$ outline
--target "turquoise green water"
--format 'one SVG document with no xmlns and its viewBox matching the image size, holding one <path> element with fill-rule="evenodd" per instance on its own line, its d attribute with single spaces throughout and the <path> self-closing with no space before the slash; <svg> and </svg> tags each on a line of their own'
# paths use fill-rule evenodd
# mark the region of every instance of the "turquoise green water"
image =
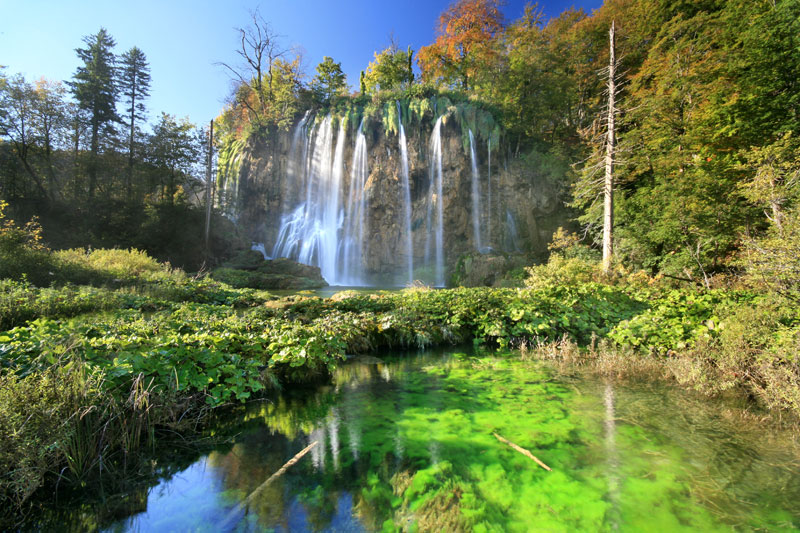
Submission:
<svg viewBox="0 0 800 533">
<path fill-rule="evenodd" d="M 791 530 L 800 526 L 800 447 L 790 434 L 771 429 L 745 416 L 730 402 L 704 400 L 666 384 L 610 382 L 582 376 L 558 376 L 542 364 L 523 362 L 515 358 L 430 353 L 386 363 L 369 357 L 339 369 L 332 385 L 288 394 L 220 415 L 213 431 L 233 436 L 232 442 L 199 457 L 162 466 L 167 474 L 155 485 L 106 496 L 101 504 L 65 505 L 37 523 L 44 530 L 54 523 L 77 530 L 96 527 L 112 531 L 396 531 L 670 531 Z M 494 437 L 494 432 L 528 450 L 553 469 L 548 471 Z M 258 488 L 298 452 L 313 442 L 317 443 L 305 456 L 266 486 Z"/>
</svg>

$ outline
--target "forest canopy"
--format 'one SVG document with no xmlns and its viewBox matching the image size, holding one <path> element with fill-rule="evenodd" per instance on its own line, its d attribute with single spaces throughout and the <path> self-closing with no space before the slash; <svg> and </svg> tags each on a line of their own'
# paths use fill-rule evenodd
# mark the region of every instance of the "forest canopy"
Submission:
<svg viewBox="0 0 800 533">
<path fill-rule="evenodd" d="M 505 20 L 499 0 L 456 0 L 439 17 L 433 42 L 415 51 L 394 38 L 363 68 L 361 80 L 347 80 L 335 57 L 326 57 L 309 73 L 304 71 L 302 54 L 286 44 L 258 12 L 240 30 L 239 64 L 222 64 L 235 82 L 229 101 L 216 121 L 219 149 L 269 131 L 289 129 L 307 109 L 337 106 L 344 102 L 379 103 L 440 93 L 492 109 L 503 128 L 503 144 L 534 172 L 539 167 L 557 168 L 566 203 L 576 210 L 576 221 L 591 246 L 599 245 L 602 213 L 600 167 L 604 148 L 609 26 L 615 24 L 617 39 L 615 260 L 630 267 L 693 280 L 742 269 L 749 254 L 777 235 L 788 235 L 786 226 L 797 219 L 800 101 L 800 4 L 791 0 L 672 2 L 660 0 L 609 0 L 591 14 L 575 8 L 549 19 L 535 3 L 527 6 L 519 20 Z M 178 205 L 199 201 L 203 187 L 204 131 L 172 114 L 152 115 L 147 108 L 150 84 L 147 56 L 137 46 L 118 54 L 113 37 L 102 28 L 75 50 L 82 63 L 70 81 L 30 80 L 3 70 L 0 80 L 0 195 L 20 219 L 40 214 L 46 235 L 58 244 L 73 245 L 102 242 L 102 229 L 86 227 L 69 243 L 57 235 L 55 213 L 91 205 L 119 205 L 141 220 Z M 129 236 L 128 242 L 150 249 L 147 235 Z M 152 134 L 144 131 L 151 119 Z"/>
</svg>

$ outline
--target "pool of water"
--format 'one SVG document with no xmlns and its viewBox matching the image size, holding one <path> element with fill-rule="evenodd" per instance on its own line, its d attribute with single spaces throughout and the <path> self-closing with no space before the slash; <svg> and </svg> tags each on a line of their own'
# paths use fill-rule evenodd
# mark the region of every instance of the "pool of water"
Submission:
<svg viewBox="0 0 800 533">
<path fill-rule="evenodd" d="M 791 433 L 765 427 L 732 401 L 707 400 L 665 383 L 614 382 L 578 374 L 565 376 L 540 363 L 520 361 L 516 355 L 501 356 L 450 351 L 394 358 L 358 358 L 337 371 L 332 385 L 296 391 L 219 414 L 210 431 L 232 435 L 230 441 L 200 455 L 161 465 L 164 474 L 155 482 L 101 498 L 91 504 L 78 501 L 51 508 L 46 517 L 32 517 L 32 527 L 81 530 L 96 528 L 108 531 L 363 531 L 416 529 L 422 531 L 668 531 L 791 530 L 800 526 L 800 448 Z M 548 471 L 495 435 L 526 449 L 553 470 Z M 276 477 L 286 463 L 311 444 L 312 449 Z"/>
</svg>

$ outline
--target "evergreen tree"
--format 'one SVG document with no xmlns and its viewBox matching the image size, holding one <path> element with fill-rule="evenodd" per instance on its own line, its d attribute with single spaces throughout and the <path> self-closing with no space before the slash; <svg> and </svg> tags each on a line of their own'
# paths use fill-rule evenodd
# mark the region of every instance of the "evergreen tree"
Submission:
<svg viewBox="0 0 800 533">
<path fill-rule="evenodd" d="M 128 141 L 128 171 L 126 179 L 126 192 L 130 196 L 131 189 L 131 180 L 135 157 L 135 142 L 137 135 L 137 122 L 142 122 L 146 120 L 146 109 L 143 102 L 144 98 L 149 97 L 150 83 L 150 76 L 149 67 L 145 54 L 136 46 L 121 55 L 120 59 L 119 80 L 119 89 L 124 99 L 125 111 L 124 124 L 129 128 Z"/>
<path fill-rule="evenodd" d="M 115 42 L 105 29 L 101 28 L 98 33 L 84 38 L 85 48 L 75 49 L 79 57 L 85 64 L 77 68 L 73 81 L 69 84 L 80 108 L 88 111 L 90 117 L 91 139 L 91 158 L 88 171 L 89 177 L 89 197 L 93 198 L 97 182 L 97 157 L 99 150 L 101 133 L 114 133 L 113 124 L 120 121 L 116 111 L 117 88 L 115 81 L 115 71 L 116 59 L 113 52 Z"/>
<path fill-rule="evenodd" d="M 310 87 L 321 103 L 328 104 L 333 96 L 342 92 L 346 86 L 346 77 L 341 68 L 341 64 L 336 62 L 330 57 L 325 56 L 323 60 L 316 68 L 316 74 L 311 82 Z"/>
</svg>

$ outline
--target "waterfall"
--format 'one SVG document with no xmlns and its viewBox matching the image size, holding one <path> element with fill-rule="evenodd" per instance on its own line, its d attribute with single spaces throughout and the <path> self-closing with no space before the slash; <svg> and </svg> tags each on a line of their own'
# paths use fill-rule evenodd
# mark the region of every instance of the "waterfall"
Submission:
<svg viewBox="0 0 800 533">
<path fill-rule="evenodd" d="M 508 235 L 507 241 L 508 245 L 505 250 L 518 253 L 522 251 L 519 246 L 518 238 L 518 234 L 515 220 L 513 215 L 510 210 L 506 209 L 506 219 Z"/>
<path fill-rule="evenodd" d="M 268 256 L 263 242 L 252 242 L 251 245 L 251 249 L 252 251 L 256 251 L 262 254 L 264 260 L 268 260 L 272 258 Z"/>
<path fill-rule="evenodd" d="M 307 134 L 306 126 L 311 110 L 307 110 L 304 115 L 295 128 L 293 133 L 287 168 L 288 183 L 294 183 L 298 178 L 298 167 L 301 173 L 304 171 L 307 148 L 307 142 L 304 142 L 304 148 L 298 165 L 297 148 L 301 137 Z"/>
<path fill-rule="evenodd" d="M 344 285 L 364 285 L 364 270 L 362 261 L 364 237 L 366 230 L 366 210 L 367 204 L 364 189 L 368 175 L 366 138 L 363 132 L 363 118 L 357 131 L 351 171 L 349 192 L 344 220 L 344 231 L 341 242 L 342 274 Z"/>
<path fill-rule="evenodd" d="M 342 222 L 339 204 L 343 169 L 343 155 L 346 132 L 341 122 L 338 130 L 335 150 L 333 150 L 333 121 L 330 115 L 324 119 L 319 127 L 312 130 L 309 140 L 313 137 L 313 150 L 309 150 L 310 160 L 306 159 L 305 186 L 305 201 L 296 206 L 293 211 L 282 217 L 278 237 L 273 250 L 273 257 L 289 257 L 301 263 L 319 266 L 323 277 L 331 284 L 338 284 L 340 272 L 337 268 L 338 232 Z"/>
<path fill-rule="evenodd" d="M 302 263 L 320 267 L 322 276 L 332 285 L 364 285 L 364 240 L 367 228 L 365 187 L 368 175 L 368 155 L 362 120 L 356 136 L 348 187 L 344 173 L 344 155 L 347 134 L 342 121 L 339 124 L 334 145 L 333 118 L 329 115 L 309 132 L 307 114 L 298 124 L 294 132 L 287 170 L 288 186 L 295 189 L 286 193 L 284 211 L 271 257 L 286 257 Z M 304 137 L 303 148 L 300 152 L 300 140 Z"/>
<path fill-rule="evenodd" d="M 429 145 L 430 156 L 429 169 L 429 197 L 426 220 L 427 224 L 427 229 L 425 251 L 426 264 L 430 264 L 431 252 L 431 245 L 434 244 L 435 264 L 435 286 L 445 286 L 444 276 L 443 229 L 443 198 L 442 194 L 443 184 L 441 126 L 443 117 L 439 117 L 436 122 L 432 133 Z"/>
<path fill-rule="evenodd" d="M 472 175 L 471 185 L 472 207 L 472 214 L 473 236 L 475 248 L 478 252 L 482 253 L 481 229 L 480 221 L 481 215 L 480 186 L 477 159 L 474 143 L 474 138 L 471 128 L 469 134 Z"/>
<path fill-rule="evenodd" d="M 397 102 L 399 133 L 399 140 L 401 156 L 401 168 L 403 192 L 404 218 L 404 222 L 408 275 L 408 282 L 410 285 L 413 281 L 413 260 L 411 222 L 411 201 L 409 179 L 409 170 L 406 138 L 402 121 L 401 105 Z"/>
</svg>

